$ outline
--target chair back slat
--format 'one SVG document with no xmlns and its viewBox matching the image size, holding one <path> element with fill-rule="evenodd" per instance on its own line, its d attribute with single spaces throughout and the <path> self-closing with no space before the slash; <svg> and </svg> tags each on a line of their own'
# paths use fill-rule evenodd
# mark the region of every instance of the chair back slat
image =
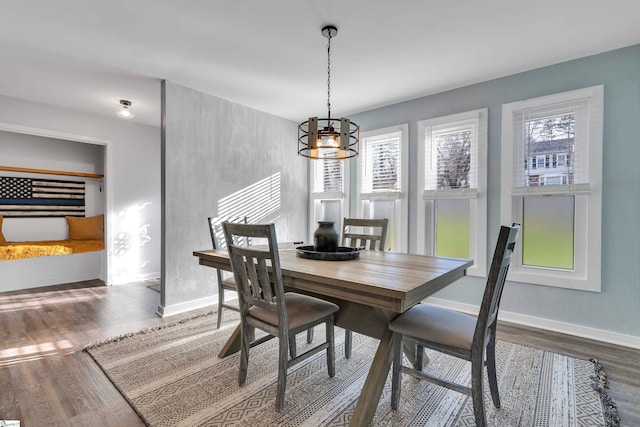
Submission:
<svg viewBox="0 0 640 427">
<path fill-rule="evenodd" d="M 284 302 L 284 293 L 274 224 L 242 224 L 223 222 L 226 242 L 233 242 L 227 246 L 238 289 L 238 296 L 242 312 L 246 314 L 251 306 L 257 306 L 269 311 L 273 312 L 286 322 L 286 312 Z M 235 242 L 246 241 L 252 238 L 265 238 L 268 244 L 266 249 L 252 246 L 241 246 Z"/>
<path fill-rule="evenodd" d="M 238 216 L 226 219 L 219 217 L 209 217 L 208 219 L 209 229 L 211 237 L 213 249 L 227 249 L 226 241 L 222 224 L 225 221 L 235 223 L 248 224 L 247 216 Z M 236 240 L 236 244 L 243 246 L 250 246 L 251 244 L 250 240 L 246 239 L 244 240 Z"/>
<path fill-rule="evenodd" d="M 515 246 L 520 230 L 520 225 L 514 223 L 511 227 L 505 226 L 501 227 L 486 285 L 474 334 L 473 344 L 474 350 L 482 349 L 486 346 L 486 342 L 495 334 L 495 330 L 500 301 Z"/>
<path fill-rule="evenodd" d="M 227 249 L 226 241 L 222 224 L 225 220 L 220 217 L 208 217 L 208 222 L 212 245 L 212 249 Z M 247 224 L 247 216 L 242 217 L 234 217 L 229 219 L 230 222 Z M 220 269 L 216 269 L 216 272 L 218 283 L 221 284 L 225 274 Z M 251 242 L 247 240 L 237 243 L 247 247 Z"/>
<path fill-rule="evenodd" d="M 362 248 L 373 250 L 384 250 L 385 246 L 388 223 L 388 219 L 374 219 L 352 218 L 343 218 L 342 238 L 341 243 L 344 246 Z"/>
</svg>

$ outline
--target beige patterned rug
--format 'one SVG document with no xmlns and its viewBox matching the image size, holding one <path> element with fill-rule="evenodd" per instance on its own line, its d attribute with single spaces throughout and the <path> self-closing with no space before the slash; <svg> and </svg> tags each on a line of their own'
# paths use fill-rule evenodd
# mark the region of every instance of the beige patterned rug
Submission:
<svg viewBox="0 0 640 427">
<path fill-rule="evenodd" d="M 277 340 L 272 340 L 251 350 L 247 383 L 242 389 L 237 385 L 238 354 L 218 360 L 217 355 L 238 322 L 230 316 L 219 330 L 215 330 L 215 317 L 207 314 L 163 327 L 139 332 L 90 346 L 86 349 L 148 426 L 347 426 L 377 345 L 377 341 L 355 333 L 352 359 L 344 359 L 343 330 L 336 327 L 336 377 L 328 378 L 324 351 L 289 370 L 284 412 L 278 413 L 274 409 L 277 369 Z M 615 405 L 605 396 L 606 376 L 597 361 L 586 361 L 502 341 L 497 344 L 497 368 L 502 407 L 499 411 L 493 407 L 487 386 L 485 401 L 489 426 L 610 426 L 618 423 Z M 469 397 L 404 375 L 400 407 L 397 412 L 390 409 L 390 374 L 372 426 L 473 426 L 472 404 Z M 470 378 L 469 364 L 428 350 L 430 361 L 426 368 L 447 378 L 465 381 Z M 304 334 L 300 334 L 299 351 L 306 345 Z M 322 330 L 319 326 L 316 340 L 321 339 Z"/>
</svg>

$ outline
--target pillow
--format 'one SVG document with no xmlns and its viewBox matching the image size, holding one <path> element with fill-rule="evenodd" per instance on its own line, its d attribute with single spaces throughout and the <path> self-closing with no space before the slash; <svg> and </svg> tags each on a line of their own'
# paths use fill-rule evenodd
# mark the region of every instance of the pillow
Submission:
<svg viewBox="0 0 640 427">
<path fill-rule="evenodd" d="M 5 244 L 6 242 L 6 240 L 4 236 L 3 237 L 2 229 L 3 217 L 4 216 L 0 215 L 0 244 Z"/>
<path fill-rule="evenodd" d="M 104 240 L 104 215 L 102 214 L 97 216 L 82 218 L 65 216 L 67 221 L 69 230 L 69 240 Z"/>
</svg>

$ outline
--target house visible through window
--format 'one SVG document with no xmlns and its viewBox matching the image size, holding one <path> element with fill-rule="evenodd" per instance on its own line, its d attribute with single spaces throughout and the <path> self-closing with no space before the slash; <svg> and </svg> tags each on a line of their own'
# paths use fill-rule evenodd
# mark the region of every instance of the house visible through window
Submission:
<svg viewBox="0 0 640 427">
<path fill-rule="evenodd" d="M 601 198 L 602 152 L 602 110 L 603 88 L 598 86 L 575 91 L 503 105 L 502 168 L 502 180 L 501 215 L 503 223 L 517 222 L 522 224 L 522 243 L 517 248 L 510 269 L 510 280 L 595 291 L 600 291 Z"/>
</svg>

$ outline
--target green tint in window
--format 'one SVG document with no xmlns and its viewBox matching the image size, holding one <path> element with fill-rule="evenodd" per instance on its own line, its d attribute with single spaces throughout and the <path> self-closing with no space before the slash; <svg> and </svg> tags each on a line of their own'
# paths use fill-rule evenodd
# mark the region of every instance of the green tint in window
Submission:
<svg viewBox="0 0 640 427">
<path fill-rule="evenodd" d="M 440 199 L 435 202 L 436 206 L 436 255 L 440 256 L 462 258 L 469 258 L 470 249 L 469 245 L 470 239 L 470 216 L 469 200 L 459 199 Z"/>
<path fill-rule="evenodd" d="M 522 265 L 570 270 L 574 270 L 574 196 L 548 196 L 546 197 L 526 197 L 523 201 L 522 254 Z"/>
</svg>

